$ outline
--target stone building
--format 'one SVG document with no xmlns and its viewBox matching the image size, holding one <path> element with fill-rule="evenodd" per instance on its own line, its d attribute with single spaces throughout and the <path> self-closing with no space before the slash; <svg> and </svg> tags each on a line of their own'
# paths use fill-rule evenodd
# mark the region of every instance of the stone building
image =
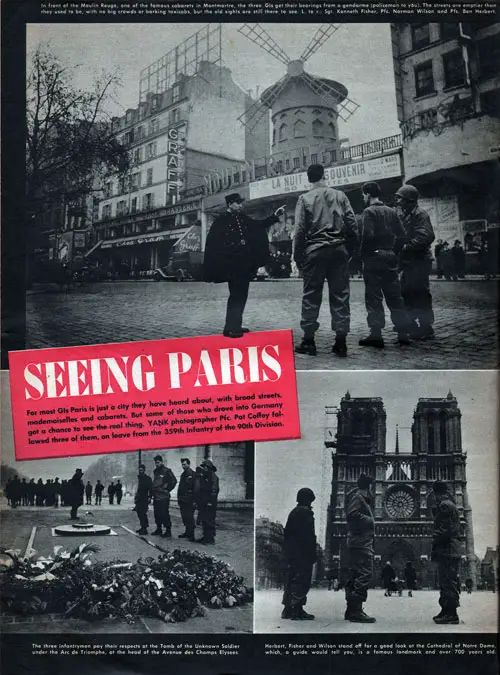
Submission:
<svg viewBox="0 0 500 675">
<path fill-rule="evenodd" d="M 467 494 L 466 457 L 461 440 L 461 414 L 455 397 L 450 392 L 446 398 L 420 398 L 415 409 L 411 429 L 413 446 L 409 452 L 400 452 L 398 435 L 393 452 L 386 450 L 386 412 L 381 398 L 354 398 L 348 393 L 342 398 L 338 412 L 328 411 L 325 445 L 332 450 L 332 463 L 333 471 L 330 503 L 328 508 L 325 551 L 327 574 L 345 581 L 347 571 L 346 544 L 347 526 L 345 512 L 345 498 L 356 486 L 357 479 L 362 472 L 374 477 L 375 557 L 373 584 L 380 585 L 381 569 L 386 561 L 390 561 L 399 577 L 407 561 L 411 561 L 416 569 L 419 587 L 434 588 L 437 582 L 435 566 L 430 564 L 433 523 L 433 508 L 432 483 L 439 479 L 447 483 L 459 510 L 463 536 L 463 552 L 460 575 L 463 580 L 468 577 L 476 580 L 472 516 Z"/>
<path fill-rule="evenodd" d="M 261 517 L 256 519 L 255 532 L 255 557 L 256 583 L 257 589 L 262 590 L 273 588 L 282 588 L 285 580 L 286 568 L 286 560 L 283 552 L 284 536 L 284 529 L 282 523 L 271 521 L 269 518 Z"/>
<path fill-rule="evenodd" d="M 392 24 L 392 44 L 398 116 L 402 129 L 404 170 L 406 181 L 416 186 L 423 197 L 421 204 L 430 214 L 437 238 L 451 242 L 478 235 L 498 244 L 500 179 L 500 23 L 488 21 L 470 24 L 417 22 Z"/>
<path fill-rule="evenodd" d="M 235 83 L 229 69 L 207 60 L 201 60 L 190 75 L 182 73 L 164 90 L 145 91 L 137 107 L 126 111 L 125 116 L 113 118 L 113 130 L 118 138 L 129 150 L 132 167 L 129 175 L 121 179 L 111 176 L 104 182 L 95 225 L 95 244 L 87 256 L 119 276 L 149 276 L 154 269 L 166 265 L 174 251 L 202 251 L 202 201 L 206 176 L 236 176 L 245 170 L 246 161 L 267 150 L 269 133 L 269 122 L 265 117 L 251 133 L 236 120 L 252 103 L 252 98 Z"/>
<path fill-rule="evenodd" d="M 484 590 L 496 591 L 498 590 L 499 570 L 499 563 L 498 546 L 495 548 L 491 547 L 487 547 L 484 558 L 480 562 L 480 569 L 482 586 Z"/>
</svg>

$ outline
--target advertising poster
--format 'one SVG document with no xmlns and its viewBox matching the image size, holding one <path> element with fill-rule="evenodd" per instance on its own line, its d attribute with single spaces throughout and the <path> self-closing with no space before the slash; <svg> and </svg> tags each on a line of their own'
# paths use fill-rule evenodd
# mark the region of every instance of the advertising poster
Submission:
<svg viewBox="0 0 500 675">
<path fill-rule="evenodd" d="M 498 3 L 254 2 L 3 0 L 2 12 L 2 313 L 0 517 L 0 650 L 4 675 L 169 673 L 211 675 L 332 673 L 497 675 L 498 671 L 498 205 L 500 197 L 499 120 L 500 17 Z"/>
</svg>

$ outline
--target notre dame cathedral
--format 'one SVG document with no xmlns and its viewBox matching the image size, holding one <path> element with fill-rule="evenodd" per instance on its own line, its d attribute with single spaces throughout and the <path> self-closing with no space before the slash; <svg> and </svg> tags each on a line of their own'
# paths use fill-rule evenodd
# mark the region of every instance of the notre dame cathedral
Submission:
<svg viewBox="0 0 500 675">
<path fill-rule="evenodd" d="M 435 588 L 438 576 L 430 559 L 433 528 L 433 508 L 432 483 L 438 479 L 447 482 L 459 509 L 463 531 L 463 552 L 460 575 L 461 579 L 472 578 L 475 587 L 476 573 L 471 509 L 468 502 L 466 483 L 466 453 L 462 450 L 461 433 L 461 414 L 455 397 L 450 392 L 446 398 L 420 398 L 414 411 L 411 429 L 412 439 L 411 452 L 400 452 L 398 434 L 394 450 L 389 453 L 386 448 L 386 414 L 382 398 L 354 398 L 347 392 L 337 409 L 326 408 L 325 446 L 332 449 L 333 472 L 330 503 L 328 508 L 325 551 L 326 572 L 329 576 L 343 581 L 347 574 L 346 545 L 347 527 L 344 506 L 345 497 L 356 485 L 357 479 L 362 472 L 374 477 L 375 552 L 373 585 L 380 585 L 381 567 L 389 560 L 400 577 L 406 561 L 411 561 L 417 571 L 419 588 Z"/>
</svg>

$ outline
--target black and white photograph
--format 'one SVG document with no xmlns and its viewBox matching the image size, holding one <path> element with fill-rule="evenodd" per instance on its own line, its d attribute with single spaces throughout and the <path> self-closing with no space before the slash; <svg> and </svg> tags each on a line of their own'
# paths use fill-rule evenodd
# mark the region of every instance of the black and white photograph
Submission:
<svg viewBox="0 0 500 675">
<path fill-rule="evenodd" d="M 255 633 L 496 633 L 498 622 L 498 516 L 497 379 L 494 371 L 297 373 L 302 426 L 302 439 L 284 444 L 256 444 L 256 560 Z"/>
<path fill-rule="evenodd" d="M 217 334 L 236 339 L 246 332 L 293 328 L 297 369 L 486 369 L 498 366 L 497 294 L 500 168 L 498 107 L 500 23 L 441 23 L 138 23 L 29 23 L 26 38 L 27 169 L 26 310 L 25 348 L 36 348 Z"/>
<path fill-rule="evenodd" d="M 13 445 L 8 377 L 2 372 L 2 451 L 0 509 L 2 524 L 0 539 L 0 593 L 2 613 L 1 633 L 212 633 L 252 633 L 254 521 L 254 444 L 247 442 L 179 448 L 16 462 Z"/>
</svg>

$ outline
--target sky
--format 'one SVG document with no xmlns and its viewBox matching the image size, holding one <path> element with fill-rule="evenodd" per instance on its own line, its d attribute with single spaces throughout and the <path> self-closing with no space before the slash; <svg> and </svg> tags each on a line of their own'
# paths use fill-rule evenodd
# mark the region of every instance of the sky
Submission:
<svg viewBox="0 0 500 675">
<path fill-rule="evenodd" d="M 128 107 L 137 107 L 139 96 L 139 76 L 141 69 L 150 65 L 201 28 L 204 24 L 167 23 L 115 24 L 44 23 L 27 25 L 27 48 L 29 52 L 41 43 L 49 44 L 51 50 L 67 66 L 78 66 L 76 83 L 83 88 L 90 87 L 95 75 L 105 68 L 110 70 L 120 66 L 123 86 L 110 110 L 111 114 L 122 115 Z M 343 24 L 306 63 L 306 72 L 341 82 L 348 88 L 350 98 L 361 106 L 346 124 L 339 119 L 340 138 L 349 138 L 351 145 L 400 133 L 396 113 L 389 24 L 363 24 Z M 286 67 L 238 32 L 239 23 L 225 23 L 222 32 L 222 62 L 231 69 L 235 80 L 243 90 L 262 91 L 279 80 L 284 75 Z M 291 59 L 298 59 L 316 31 L 319 24 L 277 23 L 264 26 Z"/>
<path fill-rule="evenodd" d="M 268 517 L 284 524 L 290 510 L 294 507 L 297 490 L 309 486 L 317 495 L 313 505 L 319 542 L 323 545 L 332 474 L 330 452 L 324 448 L 325 406 L 337 406 L 348 389 L 352 397 L 379 396 L 383 398 L 387 416 L 386 451 L 394 452 L 397 423 L 399 427 L 400 453 L 411 452 L 411 425 L 413 413 L 419 397 L 446 397 L 450 389 L 455 396 L 462 413 L 462 447 L 467 453 L 467 472 L 469 501 L 472 508 L 476 553 L 482 558 L 487 546 L 496 546 L 498 539 L 498 477 L 499 473 L 498 430 L 498 374 L 493 371 L 393 371 L 313 372 L 297 372 L 302 440 L 256 444 L 256 516 Z"/>
</svg>

